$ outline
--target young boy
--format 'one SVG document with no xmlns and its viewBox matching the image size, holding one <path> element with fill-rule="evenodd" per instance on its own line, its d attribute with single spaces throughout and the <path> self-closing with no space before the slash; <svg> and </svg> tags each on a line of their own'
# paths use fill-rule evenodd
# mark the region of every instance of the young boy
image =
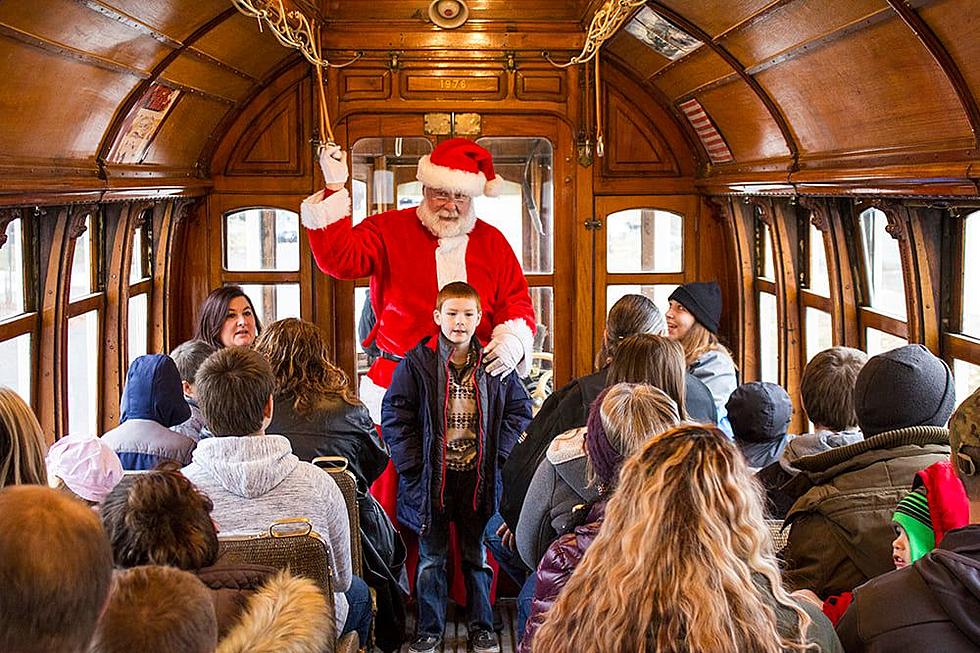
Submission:
<svg viewBox="0 0 980 653">
<path fill-rule="evenodd" d="M 447 603 L 446 559 L 449 546 L 449 523 L 455 522 L 465 578 L 470 649 L 476 653 L 497 653 L 500 645 L 493 630 L 489 591 L 492 578 L 481 537 L 488 519 L 497 511 L 500 489 L 500 470 L 519 435 L 531 419 L 531 401 L 517 376 L 512 374 L 500 378 L 489 375 L 482 367 L 483 348 L 474 334 L 482 318 L 481 301 L 476 289 L 463 282 L 452 282 L 439 291 L 433 316 L 441 334 L 423 339 L 398 365 L 382 406 L 382 431 L 399 475 L 398 518 L 419 535 L 419 557 L 416 586 L 418 613 L 416 637 L 409 650 L 415 653 L 429 653 L 441 646 Z"/>
<path fill-rule="evenodd" d="M 197 442 L 203 437 L 209 437 L 196 397 L 195 378 L 198 369 L 207 357 L 216 350 L 211 345 L 202 340 L 190 340 L 181 344 L 170 353 L 176 365 L 181 379 L 184 398 L 191 411 L 191 417 L 181 424 L 171 427 L 171 429 L 188 437 Z"/>
</svg>

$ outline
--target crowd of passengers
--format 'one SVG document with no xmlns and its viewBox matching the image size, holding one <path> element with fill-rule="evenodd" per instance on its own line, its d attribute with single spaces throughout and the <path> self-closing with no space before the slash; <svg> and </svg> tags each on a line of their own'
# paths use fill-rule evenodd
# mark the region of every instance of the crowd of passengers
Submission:
<svg viewBox="0 0 980 653">
<path fill-rule="evenodd" d="M 118 427 L 100 436 L 71 433 L 49 447 L 34 414 L 14 391 L 0 389 L 0 652 L 323 652 L 349 644 L 424 653 L 442 648 L 454 555 L 463 575 L 469 650 L 479 653 L 501 650 L 490 588 L 495 570 L 514 582 L 519 651 L 980 651 L 980 389 L 958 403 L 949 366 L 918 344 L 871 356 L 838 346 L 815 355 L 804 368 L 798 401 L 812 432 L 789 435 L 794 401 L 781 386 L 764 382 L 738 384 L 736 366 L 716 335 L 723 310 L 716 282 L 678 286 L 665 315 L 644 295 L 626 295 L 610 309 L 595 372 L 554 391 L 535 414 L 524 385 L 514 374 L 498 378 L 481 370 L 480 298 L 471 286 L 456 281 L 438 292 L 432 333 L 400 362 L 383 405 L 380 430 L 354 395 L 345 374 L 331 362 L 324 334 L 310 323 L 288 318 L 262 328 L 249 298 L 235 285 L 214 290 L 202 306 L 196 337 L 170 352 L 138 357 L 128 370 Z M 326 543 L 334 594 L 292 571 L 222 560 L 218 535 L 265 533 L 276 519 L 305 517 Z M 332 476 L 312 462 L 322 456 L 344 460 L 356 481 L 363 577 L 354 576 L 348 506 Z M 397 512 L 389 518 L 369 490 L 391 463 L 399 476 Z M 406 638 L 406 605 L 415 604 L 415 633 Z"/>
</svg>

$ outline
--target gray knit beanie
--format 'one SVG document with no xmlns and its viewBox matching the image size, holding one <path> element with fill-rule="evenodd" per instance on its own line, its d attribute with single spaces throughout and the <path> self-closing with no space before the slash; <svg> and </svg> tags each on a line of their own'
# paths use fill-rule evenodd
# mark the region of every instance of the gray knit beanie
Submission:
<svg viewBox="0 0 980 653">
<path fill-rule="evenodd" d="M 947 364 L 918 343 L 894 349 L 870 358 L 857 377 L 854 392 L 854 403 L 859 425 L 866 438 L 888 431 L 917 426 L 944 426 L 952 413 L 955 401 L 954 381 Z"/>
</svg>

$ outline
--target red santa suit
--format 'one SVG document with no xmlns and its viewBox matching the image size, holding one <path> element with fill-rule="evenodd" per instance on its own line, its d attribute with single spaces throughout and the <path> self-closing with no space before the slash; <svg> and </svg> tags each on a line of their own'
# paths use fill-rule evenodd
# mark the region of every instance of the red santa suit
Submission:
<svg viewBox="0 0 980 653">
<path fill-rule="evenodd" d="M 368 407 L 376 423 L 380 423 L 380 404 L 398 359 L 436 329 L 432 316 L 438 290 L 451 281 L 464 281 L 475 287 L 481 298 L 483 317 L 475 333 L 484 345 L 500 332 L 518 336 L 525 352 L 517 371 L 525 376 L 530 368 L 535 318 L 525 277 L 509 243 L 498 229 L 477 218 L 469 233 L 447 238 L 438 238 L 422 224 L 415 208 L 389 211 L 369 217 L 356 226 L 352 226 L 349 195 L 346 189 L 334 192 L 322 191 L 304 201 L 302 215 L 317 264 L 322 271 L 338 279 L 353 279 L 370 276 L 371 304 L 377 319 L 368 341 L 373 337 L 381 350 L 392 357 L 377 358 L 361 387 L 361 399 Z M 488 175 L 482 162 L 480 173 L 457 169 L 466 165 L 456 154 L 476 148 L 490 157 L 482 148 L 462 138 L 444 142 L 419 164 L 419 177 L 425 184 L 437 188 L 460 189 L 471 196 L 482 194 L 488 176 L 494 182 L 492 166 Z M 439 159 L 442 150 L 449 154 Z"/>
</svg>

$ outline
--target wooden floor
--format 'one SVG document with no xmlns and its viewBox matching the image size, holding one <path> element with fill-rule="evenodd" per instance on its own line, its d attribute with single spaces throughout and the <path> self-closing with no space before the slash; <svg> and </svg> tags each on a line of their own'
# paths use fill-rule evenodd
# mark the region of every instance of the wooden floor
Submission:
<svg viewBox="0 0 980 653">
<path fill-rule="evenodd" d="M 447 653 L 467 653 L 468 630 L 465 615 L 465 610 L 452 603 L 448 610 L 446 628 L 444 635 L 442 652 Z M 516 627 L 516 601 L 511 598 L 502 598 L 497 601 L 494 609 L 502 624 L 502 629 L 499 635 L 502 653 L 515 653 L 518 643 Z M 411 639 L 414 630 L 414 612 L 409 617 L 408 631 Z M 407 653 L 410 641 L 401 648 L 401 653 Z"/>
</svg>

